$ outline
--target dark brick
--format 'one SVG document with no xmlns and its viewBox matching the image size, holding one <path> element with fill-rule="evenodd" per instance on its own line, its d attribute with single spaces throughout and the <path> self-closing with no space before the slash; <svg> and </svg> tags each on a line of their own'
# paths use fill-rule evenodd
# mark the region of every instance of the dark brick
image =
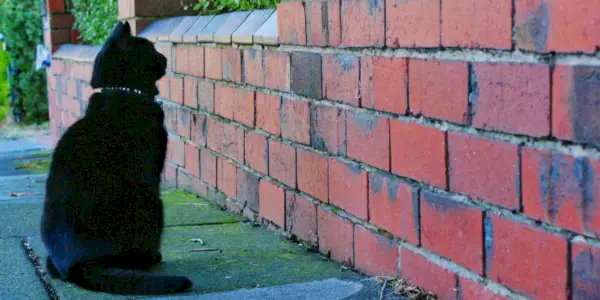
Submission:
<svg viewBox="0 0 600 300">
<path fill-rule="evenodd" d="M 243 168 L 237 168 L 237 201 L 245 205 L 253 211 L 258 213 L 259 209 L 259 177 L 242 169 Z"/>
<path fill-rule="evenodd" d="M 298 52 L 293 52 L 291 59 L 292 64 L 291 77 L 291 88 L 292 92 L 305 96 L 318 99 L 322 99 L 322 62 L 320 53 Z"/>
<path fill-rule="evenodd" d="M 310 133 L 311 137 L 311 144 L 314 148 L 334 154 L 346 154 L 346 116 L 345 111 L 335 107 L 313 105 L 311 108 L 311 129 Z"/>
<path fill-rule="evenodd" d="M 304 196 L 298 195 L 286 190 L 286 230 L 287 230 L 309 244 L 313 246 L 317 245 L 317 209 L 315 204 Z"/>
</svg>

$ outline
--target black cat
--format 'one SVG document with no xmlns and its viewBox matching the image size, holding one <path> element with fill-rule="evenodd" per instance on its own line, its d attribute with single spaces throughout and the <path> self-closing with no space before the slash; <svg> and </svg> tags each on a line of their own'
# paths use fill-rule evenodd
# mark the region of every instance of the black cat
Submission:
<svg viewBox="0 0 600 300">
<path fill-rule="evenodd" d="M 131 36 L 130 24 L 119 22 L 95 60 L 91 83 L 92 88 L 103 88 L 102 92 L 92 95 L 84 117 L 72 125 L 59 140 L 55 149 L 47 181 L 44 211 L 41 223 L 42 239 L 48 251 L 47 266 L 51 275 L 92 290 L 121 294 L 161 294 L 181 292 L 191 288 L 192 282 L 185 277 L 156 275 L 142 270 L 158 263 L 163 259 L 159 250 L 163 226 L 163 207 L 160 197 L 160 178 L 164 165 L 167 143 L 167 134 L 163 126 L 164 114 L 160 105 L 153 100 L 158 93 L 156 82 L 165 75 L 167 59 L 155 49 L 152 43 L 145 39 Z"/>
</svg>

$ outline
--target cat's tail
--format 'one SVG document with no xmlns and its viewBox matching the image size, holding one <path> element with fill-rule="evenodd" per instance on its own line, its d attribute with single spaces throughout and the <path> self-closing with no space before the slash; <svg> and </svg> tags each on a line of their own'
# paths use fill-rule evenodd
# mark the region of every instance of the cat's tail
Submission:
<svg viewBox="0 0 600 300">
<path fill-rule="evenodd" d="M 127 294 L 148 295 L 167 294 L 183 292 L 192 287 L 192 283 L 188 278 L 180 276 L 171 276 L 152 274 L 138 270 L 130 270 L 115 268 L 107 268 L 96 266 L 85 266 L 79 270 L 78 278 L 73 278 L 74 283 L 91 290 L 115 294 Z"/>
</svg>

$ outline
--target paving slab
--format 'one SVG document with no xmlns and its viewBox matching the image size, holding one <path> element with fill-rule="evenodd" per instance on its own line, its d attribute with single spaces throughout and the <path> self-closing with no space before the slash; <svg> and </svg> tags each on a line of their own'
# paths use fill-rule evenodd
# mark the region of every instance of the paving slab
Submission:
<svg viewBox="0 0 600 300">
<path fill-rule="evenodd" d="M 199 34 L 201 34 L 202 30 L 211 22 L 214 17 L 215 16 L 211 15 L 209 16 L 200 16 L 189 29 L 183 36 L 183 42 L 186 43 L 193 43 L 197 42 L 197 38 Z"/>
<path fill-rule="evenodd" d="M 278 30 L 277 11 L 275 11 L 267 20 L 256 32 L 253 38 L 253 42 L 258 44 L 273 45 L 279 45 L 278 34 Z"/>
<path fill-rule="evenodd" d="M 274 12 L 274 9 L 269 9 L 265 10 L 254 10 L 231 36 L 232 41 L 241 44 L 252 44 L 254 34 L 265 22 Z"/>
<path fill-rule="evenodd" d="M 225 23 L 232 13 L 226 13 L 214 16 L 208 24 L 198 33 L 197 38 L 197 42 L 214 42 L 214 35 L 219 28 Z"/>
<path fill-rule="evenodd" d="M 212 204 L 207 201 L 185 192 L 177 190 L 169 190 L 163 192 L 161 198 L 164 204 L 165 210 L 165 227 L 182 226 L 215 224 L 236 223 L 242 220 L 238 216 L 222 211 L 216 209 Z"/>
<path fill-rule="evenodd" d="M 36 276 L 34 268 L 28 259 L 25 252 L 22 247 L 20 238 L 0 238 L 0 273 L 0 299 L 22 300 L 37 299 L 47 299 L 49 298 L 43 285 Z"/>
<path fill-rule="evenodd" d="M 250 11 L 237 11 L 231 13 L 231 14 L 215 33 L 213 38 L 214 42 L 219 43 L 226 44 L 230 44 L 232 40 L 232 34 L 235 32 L 251 13 Z"/>
<path fill-rule="evenodd" d="M 179 24 L 171 33 L 169 37 L 169 41 L 181 43 L 183 40 L 183 36 L 197 20 L 200 17 L 184 17 L 182 21 Z"/>
</svg>

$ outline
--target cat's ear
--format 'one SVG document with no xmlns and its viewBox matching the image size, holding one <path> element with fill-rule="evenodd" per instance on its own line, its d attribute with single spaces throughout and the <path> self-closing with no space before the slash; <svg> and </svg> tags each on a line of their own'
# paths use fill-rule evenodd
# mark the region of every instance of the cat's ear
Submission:
<svg viewBox="0 0 600 300">
<path fill-rule="evenodd" d="M 120 48 L 122 50 L 127 50 L 130 48 L 131 44 L 131 36 L 132 38 L 130 25 L 126 20 L 125 23 L 119 22 L 118 23 L 115 28 L 112 34 L 113 39 L 114 37 L 114 42 L 116 46 Z"/>
</svg>

